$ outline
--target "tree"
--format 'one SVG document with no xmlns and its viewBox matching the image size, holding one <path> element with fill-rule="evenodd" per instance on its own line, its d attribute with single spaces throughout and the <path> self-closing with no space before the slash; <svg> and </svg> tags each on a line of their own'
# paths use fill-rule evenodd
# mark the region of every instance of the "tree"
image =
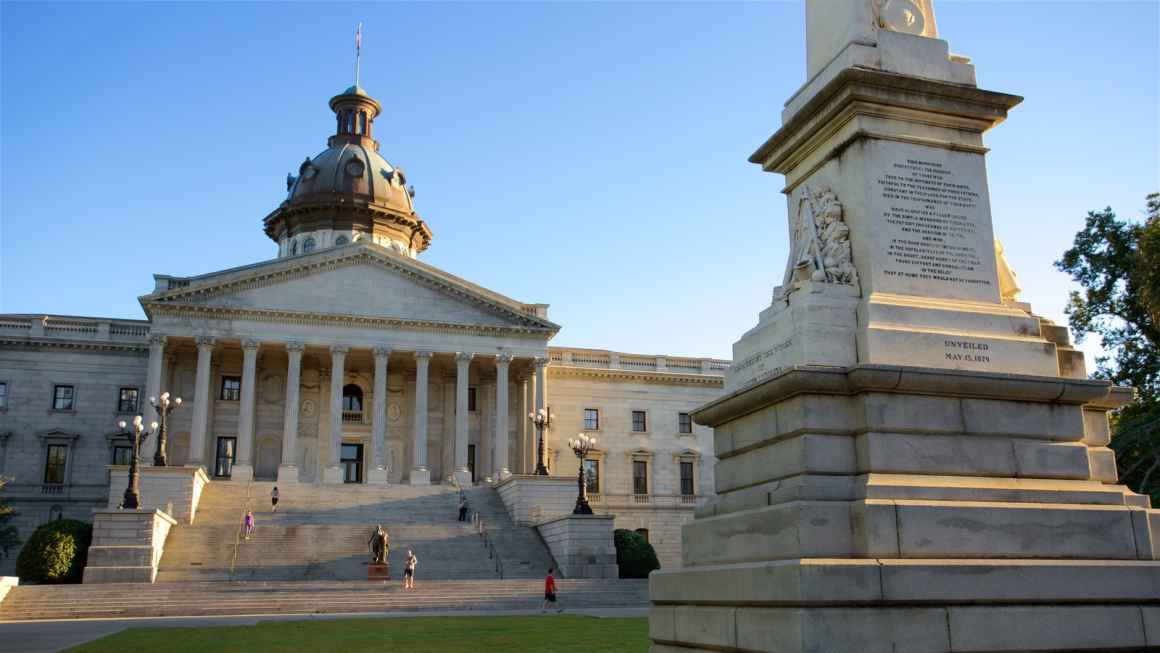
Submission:
<svg viewBox="0 0 1160 653">
<path fill-rule="evenodd" d="M 16 571 L 21 580 L 45 583 L 81 583 L 92 535 L 92 524 L 69 519 L 58 519 L 39 526 L 33 533 L 23 547 L 17 559 Z"/>
<path fill-rule="evenodd" d="M 661 568 L 654 549 L 644 536 L 636 532 L 626 529 L 615 529 L 614 534 L 614 544 L 616 549 L 619 578 L 648 578 L 649 572 Z"/>
<path fill-rule="evenodd" d="M 1089 212 L 1083 229 L 1078 232 L 1072 245 L 1055 264 L 1057 268 L 1070 274 L 1083 290 L 1071 292 L 1065 312 L 1078 342 L 1090 333 L 1100 335 L 1102 347 L 1110 354 L 1098 358 L 1094 377 L 1137 388 L 1138 401 L 1113 414 L 1114 437 L 1111 446 L 1116 452 L 1121 480 L 1135 491 L 1150 495 L 1160 503 L 1160 193 L 1153 193 L 1146 198 L 1146 216 L 1142 224 L 1119 220 L 1110 208 Z"/>
<path fill-rule="evenodd" d="M 9 522 L 18 514 L 9 506 L 0 499 L 0 559 L 6 558 L 10 554 L 11 550 L 16 548 L 20 544 L 17 528 Z M 0 477 L 0 491 L 6 484 L 8 480 Z"/>
</svg>

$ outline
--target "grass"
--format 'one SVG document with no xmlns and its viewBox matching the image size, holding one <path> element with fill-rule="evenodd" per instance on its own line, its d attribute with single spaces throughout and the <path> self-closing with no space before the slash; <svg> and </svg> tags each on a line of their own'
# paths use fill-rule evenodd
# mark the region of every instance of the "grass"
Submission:
<svg viewBox="0 0 1160 653">
<path fill-rule="evenodd" d="M 168 653 L 206 653 L 222 651 L 270 652 L 325 651 L 329 652 L 386 651 L 393 653 L 477 653 L 489 651 L 576 653 L 645 653 L 648 649 L 647 618 L 598 618 L 573 615 L 545 616 L 508 616 L 372 618 L 261 622 L 252 626 L 133 628 L 69 649 L 68 653 L 94 653 L 150 650 Z"/>
</svg>

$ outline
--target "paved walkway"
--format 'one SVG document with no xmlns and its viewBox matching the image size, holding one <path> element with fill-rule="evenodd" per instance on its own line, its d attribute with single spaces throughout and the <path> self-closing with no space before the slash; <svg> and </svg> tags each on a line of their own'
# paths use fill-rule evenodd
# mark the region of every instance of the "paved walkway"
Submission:
<svg viewBox="0 0 1160 653">
<path fill-rule="evenodd" d="M 0 622 L 0 653 L 54 653 L 132 627 L 188 627 L 253 625 L 260 622 L 279 621 L 302 621 L 357 618 L 398 618 L 443 616 L 452 617 L 475 616 L 518 616 L 541 615 L 540 610 L 480 611 L 455 610 L 457 611 L 405 612 L 274 616 L 267 615 L 257 616 L 165 618 L 80 619 L 10 622 Z M 602 618 L 647 617 L 648 608 L 619 608 L 566 610 L 565 614 L 577 614 Z"/>
</svg>

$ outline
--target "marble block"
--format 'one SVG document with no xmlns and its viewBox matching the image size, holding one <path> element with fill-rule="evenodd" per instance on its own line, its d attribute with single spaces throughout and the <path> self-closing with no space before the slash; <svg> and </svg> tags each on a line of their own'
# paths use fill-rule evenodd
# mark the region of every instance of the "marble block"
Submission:
<svg viewBox="0 0 1160 653">
<path fill-rule="evenodd" d="M 367 581 L 385 581 L 390 580 L 390 563 L 380 564 L 370 563 L 367 568 Z"/>
</svg>

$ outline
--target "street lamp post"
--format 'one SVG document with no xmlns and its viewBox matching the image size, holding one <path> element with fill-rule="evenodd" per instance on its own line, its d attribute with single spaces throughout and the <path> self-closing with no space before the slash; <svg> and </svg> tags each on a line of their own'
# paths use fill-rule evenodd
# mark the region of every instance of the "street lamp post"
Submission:
<svg viewBox="0 0 1160 653">
<path fill-rule="evenodd" d="M 528 417 L 532 422 L 538 434 L 535 475 L 547 476 L 549 473 L 545 464 L 545 450 L 544 431 L 550 423 L 550 414 L 546 409 L 542 408 L 534 412 L 529 413 Z"/>
<path fill-rule="evenodd" d="M 595 437 L 590 437 L 581 432 L 576 439 L 569 439 L 568 444 L 579 460 L 578 487 L 578 497 L 572 514 L 594 514 L 588 502 L 586 482 L 585 459 L 590 452 L 595 449 L 597 441 Z"/>
<path fill-rule="evenodd" d="M 158 414 L 160 423 L 158 434 L 157 446 L 154 458 L 154 466 L 167 466 L 167 421 L 169 413 L 174 409 L 181 406 L 183 400 L 178 396 L 171 401 L 169 392 L 165 392 L 160 395 L 160 402 L 154 397 L 149 398 L 150 403 Z"/>
<path fill-rule="evenodd" d="M 152 422 L 150 426 L 152 431 L 146 430 L 142 422 L 142 417 L 138 415 L 133 418 L 131 438 L 132 446 L 132 454 L 129 467 L 128 482 L 123 499 L 122 508 L 135 510 L 139 508 L 139 475 L 140 453 L 141 446 L 151 433 L 158 430 L 158 422 Z M 116 425 L 123 430 L 129 426 L 126 421 L 122 420 Z"/>
</svg>

